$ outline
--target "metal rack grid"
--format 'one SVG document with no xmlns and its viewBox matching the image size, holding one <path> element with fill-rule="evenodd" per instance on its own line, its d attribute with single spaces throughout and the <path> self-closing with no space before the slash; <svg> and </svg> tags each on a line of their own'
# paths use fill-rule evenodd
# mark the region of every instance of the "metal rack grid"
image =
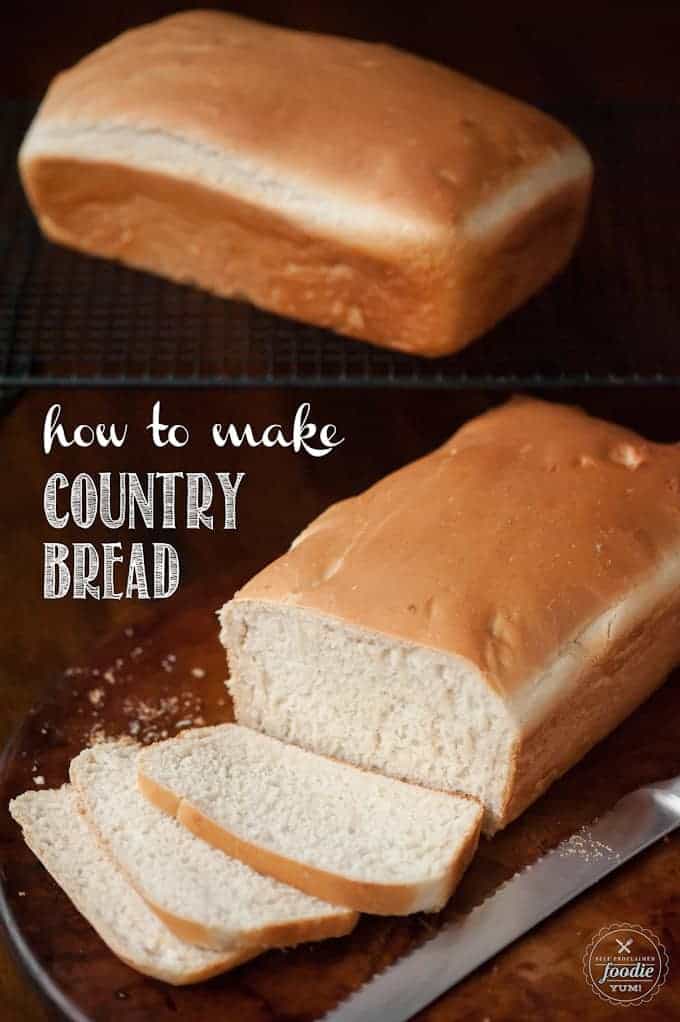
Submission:
<svg viewBox="0 0 680 1022">
<path fill-rule="evenodd" d="M 569 113 L 586 138 L 598 140 L 598 186 L 589 228 L 576 258 L 559 280 L 469 348 L 455 356 L 432 361 L 384 350 L 264 313 L 240 302 L 228 301 L 105 261 L 89 258 L 48 243 L 42 238 L 24 199 L 16 171 L 16 153 L 35 106 L 14 101 L 0 106 L 0 386 L 73 385 L 253 385 L 460 387 L 503 387 L 680 382 L 680 340 L 668 325 L 680 323 L 677 301 L 677 271 L 669 252 L 668 225 L 659 214 L 665 203 L 677 202 L 673 175 L 651 183 L 642 168 L 650 166 L 650 145 L 671 169 L 669 123 L 680 126 L 680 107 L 609 107 Z M 640 167 L 634 197 L 628 194 L 626 184 Z M 627 160 L 625 175 L 619 173 L 622 160 Z"/>
</svg>

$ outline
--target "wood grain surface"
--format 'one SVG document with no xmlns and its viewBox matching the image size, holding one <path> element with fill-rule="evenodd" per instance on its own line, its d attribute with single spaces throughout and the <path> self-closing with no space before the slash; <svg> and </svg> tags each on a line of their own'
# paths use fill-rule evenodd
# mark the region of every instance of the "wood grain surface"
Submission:
<svg viewBox="0 0 680 1022">
<path fill-rule="evenodd" d="M 1 726 L 5 736 L 34 699 L 44 706 L 27 720 L 3 777 L 3 799 L 35 784 L 36 775 L 52 786 L 65 780 L 68 760 L 97 727 L 114 734 L 139 729 L 142 739 L 155 739 L 181 718 L 210 722 L 230 716 L 223 684 L 225 669 L 212 611 L 258 567 L 283 550 L 297 530 L 332 500 L 355 493 L 388 471 L 429 450 L 468 418 L 504 397 L 476 392 L 457 394 L 250 391 L 213 391 L 176 393 L 139 391 L 42 392 L 23 396 L 0 424 L 0 457 L 9 485 L 0 489 L 0 518 L 4 532 L 0 577 L 12 583 L 4 599 L 0 685 L 7 711 Z M 677 735 L 680 706 L 680 677 L 676 677 L 509 830 L 484 843 L 456 898 L 442 916 L 395 920 L 364 919 L 352 937 L 287 952 L 272 952 L 230 975 L 194 989 L 175 990 L 137 976 L 111 956 L 25 848 L 5 809 L 0 812 L 0 858 L 12 909 L 39 962 L 69 995 L 98 1021 L 185 1018 L 312 1019 L 427 934 L 452 912 L 469 908 L 513 872 L 611 804 L 623 791 L 680 769 Z M 50 535 L 42 517 L 42 487 L 49 472 L 138 470 L 246 470 L 237 532 L 153 533 L 178 545 L 186 573 L 178 596 L 162 603 L 43 601 L 40 594 L 41 542 Z M 497 958 L 422 1015 L 431 1020 L 618 1019 L 620 1011 L 597 1000 L 581 978 L 581 958 L 592 932 L 622 918 L 652 929 L 665 942 L 672 962 L 669 982 L 643 1015 L 654 1022 L 680 1016 L 680 989 L 675 981 L 680 951 L 680 840 L 674 836 L 641 856 Z M 218 451 L 200 441 L 213 421 L 288 422 L 301 399 L 309 399 L 317 419 L 335 422 L 347 442 L 328 458 L 312 459 L 281 450 Z M 664 441 L 679 435 L 678 392 L 672 389 L 568 392 L 563 397 Z M 40 428 L 45 409 L 60 399 L 67 421 L 127 421 L 131 439 L 125 450 L 63 450 L 46 457 L 40 451 Z M 4 959 L 0 999 L 10 1020 L 53 1017 Z M 195 438 L 185 451 L 153 450 L 144 432 L 152 402 L 161 398 L 166 420 L 186 422 Z M 66 529 L 65 542 L 83 537 Z M 152 538 L 123 532 L 120 539 Z"/>
</svg>

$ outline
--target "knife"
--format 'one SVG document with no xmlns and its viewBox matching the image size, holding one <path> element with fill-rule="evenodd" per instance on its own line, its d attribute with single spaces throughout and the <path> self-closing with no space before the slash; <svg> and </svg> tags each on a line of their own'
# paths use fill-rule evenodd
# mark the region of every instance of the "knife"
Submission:
<svg viewBox="0 0 680 1022">
<path fill-rule="evenodd" d="M 598 881 L 680 825 L 680 776 L 640 788 L 626 795 L 607 813 L 569 838 L 499 887 L 497 891 L 464 917 L 448 924 L 433 938 L 375 976 L 343 1002 L 324 1016 L 323 1022 L 404 1022 L 496 954 Z"/>
</svg>

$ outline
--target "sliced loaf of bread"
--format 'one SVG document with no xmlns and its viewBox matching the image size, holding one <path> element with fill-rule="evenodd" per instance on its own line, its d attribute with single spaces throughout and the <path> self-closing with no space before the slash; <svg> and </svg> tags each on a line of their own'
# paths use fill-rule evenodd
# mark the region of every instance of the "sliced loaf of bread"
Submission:
<svg viewBox="0 0 680 1022">
<path fill-rule="evenodd" d="M 482 815 L 481 806 L 472 800 L 414 786 L 322 757 L 236 725 L 229 724 L 197 730 L 144 749 L 139 757 L 139 786 L 144 795 L 205 840 L 259 871 L 312 895 L 361 911 L 382 914 L 401 914 L 441 908 L 451 894 L 476 848 Z"/>
<path fill-rule="evenodd" d="M 189 942 L 216 949 L 239 949 L 243 947 L 284 946 L 347 934 L 359 918 L 354 911 L 325 902 L 261 874 L 203 841 L 143 797 L 137 786 L 137 763 L 140 747 L 132 743 L 108 742 L 85 750 L 71 762 L 70 776 L 79 793 L 86 816 L 99 839 L 139 893 L 174 933 Z"/>
<path fill-rule="evenodd" d="M 362 494 L 331 506 L 299 535 L 288 552 L 261 571 L 223 607 L 220 617 L 230 670 L 229 687 L 238 723 L 316 752 L 419 784 L 475 796 L 485 805 L 485 829 L 489 834 L 508 824 L 656 689 L 680 660 L 680 444 L 655 444 L 618 425 L 593 418 L 577 409 L 522 397 L 470 421 L 437 450 L 377 482 Z"/>
<path fill-rule="evenodd" d="M 10 812 L 22 829 L 26 843 L 74 904 L 116 956 L 137 971 L 175 985 L 182 985 L 200 981 L 232 968 L 256 954 L 255 950 L 224 953 L 195 947 L 179 939 L 167 929 L 136 892 L 97 841 L 80 812 L 76 793 L 69 785 L 57 790 L 29 791 L 10 802 Z"/>
</svg>

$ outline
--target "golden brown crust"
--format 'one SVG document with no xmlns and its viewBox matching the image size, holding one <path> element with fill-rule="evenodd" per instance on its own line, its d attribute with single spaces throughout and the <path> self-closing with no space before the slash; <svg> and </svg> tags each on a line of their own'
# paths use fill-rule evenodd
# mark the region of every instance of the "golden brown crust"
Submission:
<svg viewBox="0 0 680 1022">
<path fill-rule="evenodd" d="M 527 399 L 517 399 L 469 423 L 437 451 L 386 478 L 357 497 L 331 506 L 299 536 L 289 551 L 253 578 L 234 598 L 238 601 L 263 601 L 327 615 L 346 624 L 464 657 L 478 667 L 491 686 L 511 701 L 587 625 L 653 575 L 680 546 L 680 446 L 653 444 L 620 427 L 588 416 L 578 409 Z"/>
<path fill-rule="evenodd" d="M 234 950 L 234 954 L 247 954 L 251 957 L 266 950 L 290 947 L 303 943 L 345 936 L 352 931 L 358 920 L 358 913 L 353 916 L 349 912 L 344 918 L 337 915 L 332 915 L 315 919 L 290 921 L 285 923 L 272 924 L 248 934 L 248 941 Z M 176 936 L 190 944 L 215 950 L 225 950 L 224 946 L 210 929 L 194 922 L 168 912 L 146 897 L 144 899 L 152 910 Z"/>
<path fill-rule="evenodd" d="M 302 864 L 270 850 L 246 841 L 226 830 L 185 799 L 178 799 L 146 774 L 140 773 L 138 781 L 140 790 L 154 804 L 163 809 L 176 801 L 175 815 L 192 833 L 259 872 L 326 901 L 361 912 L 383 915 L 404 915 L 417 910 L 423 893 L 419 886 L 399 884 L 379 884 L 366 883 Z M 448 900 L 468 865 L 477 846 L 481 821 L 481 812 L 478 823 L 452 858 L 449 872 L 431 900 L 439 908 Z"/>
<path fill-rule="evenodd" d="M 56 78 L 39 113 L 43 123 L 130 125 L 143 131 L 164 130 L 207 146 L 241 154 L 315 185 L 317 181 L 339 194 L 357 194 L 362 202 L 435 223 L 454 223 L 507 182 L 574 144 L 573 136 L 561 125 L 538 110 L 449 69 L 390 47 L 338 37 L 288 30 L 215 11 L 183 12 L 123 34 Z"/>
<path fill-rule="evenodd" d="M 582 231 L 591 183 L 590 177 L 583 177 L 546 196 L 528 211 L 507 219 L 485 237 L 477 241 L 474 257 L 465 261 L 460 291 L 474 296 L 474 301 L 463 305 L 457 328 L 459 336 L 469 338 L 480 336 L 555 276 L 567 263 Z"/>
<path fill-rule="evenodd" d="M 358 920 L 358 914 L 348 913 L 344 918 L 336 915 L 310 920 L 304 920 L 271 925 L 252 935 L 252 943 L 261 950 L 265 947 L 286 947 L 305 942 L 343 936 L 351 932 Z M 138 789 L 150 802 L 166 813 L 175 817 L 191 831 L 232 857 L 256 868 L 251 861 L 228 850 L 224 844 L 211 840 L 205 835 L 200 827 L 191 826 L 185 816 L 185 803 L 165 787 L 141 772 L 138 776 Z M 150 903 L 153 910 L 159 914 L 170 928 L 181 938 L 203 946 L 214 947 L 214 944 L 204 944 L 204 940 L 212 940 L 210 933 L 204 927 L 192 926 L 187 921 L 158 910 L 156 905 Z M 265 870 L 258 870 L 266 875 L 276 875 Z M 194 939 L 183 934 L 194 933 Z"/>
<path fill-rule="evenodd" d="M 591 168 L 586 152 L 567 130 L 541 112 L 445 68 L 386 46 L 279 29 L 217 12 L 186 12 L 124 34 L 58 77 L 51 86 L 22 153 L 21 170 L 27 191 L 45 232 L 64 243 L 198 285 L 227 297 L 240 293 L 264 308 L 388 346 L 432 356 L 453 351 L 477 336 L 544 283 L 567 261 L 580 230 L 590 186 Z M 132 165 L 148 138 L 185 148 L 170 172 Z M 473 219 L 519 184 L 526 190 L 485 231 L 471 230 Z M 206 181 L 204 163 L 217 155 L 228 165 L 219 187 Z M 129 132 L 116 160 L 110 154 L 114 132 Z M 85 152 L 68 152 L 68 133 L 85 138 Z"/>
<path fill-rule="evenodd" d="M 677 661 L 680 632 L 680 592 L 676 592 L 658 607 L 653 617 L 626 635 L 599 661 L 589 662 L 576 689 L 551 717 L 520 742 L 513 768 L 506 803 L 499 818 L 494 821 L 494 830 L 505 827 L 599 741 L 612 731 L 652 693 L 665 678 Z"/>
<path fill-rule="evenodd" d="M 422 336 L 440 337 L 446 335 L 448 310 L 432 303 L 425 309 L 434 277 L 444 271 L 424 261 L 410 270 L 334 241 L 320 238 L 293 227 L 285 218 L 205 187 L 156 173 L 109 163 L 47 157 L 27 163 L 23 181 L 45 233 L 52 239 L 92 255 L 103 256 L 184 283 L 192 284 L 225 297 L 243 297 L 276 313 L 324 326 L 348 336 L 370 338 L 404 350 L 418 350 Z"/>
</svg>

